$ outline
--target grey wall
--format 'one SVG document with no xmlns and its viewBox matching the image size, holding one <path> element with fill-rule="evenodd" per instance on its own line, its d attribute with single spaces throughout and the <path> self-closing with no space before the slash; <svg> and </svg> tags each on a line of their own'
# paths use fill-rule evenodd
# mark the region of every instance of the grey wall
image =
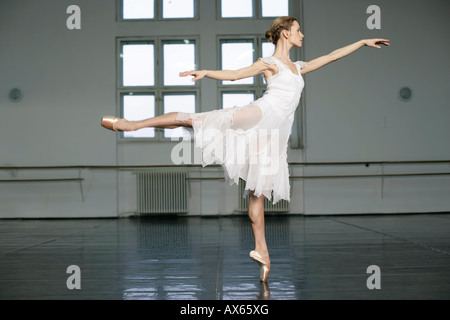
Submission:
<svg viewBox="0 0 450 320">
<path fill-rule="evenodd" d="M 0 1 L 0 166 L 101 165 L 170 164 L 171 143 L 120 143 L 115 134 L 99 127 L 101 116 L 118 114 L 116 95 L 116 36 L 200 35 L 200 68 L 216 68 L 216 34 L 261 34 L 268 28 L 270 21 L 236 22 L 231 25 L 216 21 L 215 1 L 200 0 L 200 22 L 175 22 L 169 25 L 156 22 L 121 23 L 116 21 L 116 1 L 84 0 L 71 1 L 41 0 Z M 450 11 L 448 1 L 400 0 L 396 1 L 304 0 L 303 11 L 297 10 L 305 36 L 303 60 L 309 60 L 362 38 L 382 36 L 391 39 L 391 47 L 380 50 L 364 48 L 348 57 L 306 76 L 304 121 L 305 150 L 289 150 L 289 162 L 311 161 L 428 160 L 450 159 L 449 98 L 449 44 L 445 33 L 449 28 L 448 15 Z M 135 209 L 134 176 L 128 173 L 103 170 L 20 171 L 2 170 L 0 179 L 27 178 L 84 177 L 82 193 L 78 182 L 48 183 L 0 184 L 0 217 L 86 217 L 126 215 Z M 426 178 L 346 179 L 292 180 L 291 213 L 332 213 L 411 212 L 446 211 L 450 210 L 450 181 L 447 175 Z M 221 180 L 191 183 L 190 214 L 209 214 L 232 213 L 236 206 L 237 188 L 231 188 Z M 291 174 L 380 173 L 381 167 L 332 167 L 292 168 Z M 206 80 L 201 83 L 201 111 L 214 110 L 217 104 L 217 87 L 214 81 Z M 366 7 L 377 3 L 382 9 L 382 30 L 376 31 L 366 29 Z M 82 9 L 82 30 L 66 29 L 66 8 L 74 3 Z M 448 164 L 427 166 L 387 166 L 384 172 L 449 170 Z M 20 103 L 11 103 L 6 96 L 12 87 L 21 87 L 25 96 Z M 403 85 L 413 89 L 413 99 L 407 103 L 399 101 L 396 94 Z M 222 171 L 204 170 L 197 174 L 217 176 Z M 206 23 L 210 28 L 198 27 Z"/>
<path fill-rule="evenodd" d="M 111 111 L 111 106 L 115 106 L 115 10 L 111 0 L 106 6 L 104 1 L 76 1 L 82 9 L 82 30 L 72 32 L 66 28 L 66 9 L 72 1 L 4 1 L 0 2 L 1 72 L 1 126 L 0 143 L 1 147 L 0 164 L 8 163 L 19 166 L 34 165 L 115 164 L 115 137 L 98 129 L 100 115 Z M 16 104 L 10 102 L 7 97 L 8 91 L 16 85 L 24 91 L 24 99 Z"/>
<path fill-rule="evenodd" d="M 112 1 L 27 1 L 0 1 L 0 166 L 50 166 L 73 165 L 116 165 L 116 138 L 99 129 L 100 115 L 110 113 L 115 104 L 115 9 Z M 116 176 L 110 172 L 83 172 L 85 198 L 83 203 L 79 182 L 0 184 L 0 217 L 68 217 L 117 216 Z M 45 178 L 78 178 L 78 171 L 69 170 L 53 171 L 26 171 L 0 171 L 2 178 L 36 179 Z M 72 32 L 66 28 L 66 8 L 73 3 L 82 8 L 82 30 Z M 15 87 L 21 88 L 25 95 L 19 104 L 8 101 L 8 91 Z"/>
<path fill-rule="evenodd" d="M 379 50 L 366 47 L 346 58 L 306 76 L 307 84 L 307 161 L 413 160 L 450 159 L 450 127 L 447 123 L 450 119 L 450 87 L 449 78 L 450 62 L 449 58 L 450 46 L 448 39 L 450 5 L 449 1 L 375 1 L 329 0 L 309 1 L 304 2 L 305 59 L 311 59 L 347 43 L 366 38 L 381 37 L 390 39 L 392 45 Z M 366 9 L 372 3 L 381 7 L 381 30 L 369 30 L 366 26 Z M 398 100 L 398 92 L 405 85 L 413 90 L 413 99 L 406 103 Z"/>
<path fill-rule="evenodd" d="M 305 59 L 310 60 L 345 44 L 367 38 L 386 38 L 391 40 L 391 46 L 379 50 L 366 47 L 339 61 L 306 75 L 306 125 L 305 162 L 386 161 L 450 160 L 450 84 L 449 80 L 450 62 L 449 58 L 450 46 L 448 39 L 450 5 L 449 1 L 381 1 L 326 0 L 312 1 L 304 0 L 303 14 Z M 305 179 L 304 213 L 355 213 L 448 211 L 450 207 L 450 176 L 414 177 L 335 179 Z M 369 166 L 337 166 L 306 167 L 305 175 L 337 175 L 427 172 L 449 172 L 449 163 L 433 165 L 388 165 L 383 168 L 377 165 Z M 381 10 L 381 30 L 369 30 L 366 26 L 367 6 L 377 4 Z M 405 86 L 411 87 L 413 94 L 412 100 L 403 103 L 398 97 L 398 91 Z"/>
</svg>

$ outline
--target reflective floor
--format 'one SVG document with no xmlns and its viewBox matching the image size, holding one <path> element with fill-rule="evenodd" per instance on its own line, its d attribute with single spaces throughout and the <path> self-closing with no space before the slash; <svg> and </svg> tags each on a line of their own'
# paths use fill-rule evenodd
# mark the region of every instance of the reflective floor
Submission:
<svg viewBox="0 0 450 320">
<path fill-rule="evenodd" d="M 267 286 L 259 282 L 258 265 L 247 257 L 253 247 L 253 238 L 247 217 L 199 218 L 201 217 L 59 220 L 0 220 L 0 299 L 130 299 L 183 300 L 198 299 L 202 300 L 317 299 L 450 299 L 450 214 L 423 214 L 417 215 L 306 216 L 267 216 L 266 234 L 271 255 L 272 269 Z M 78 273 L 81 289 L 68 289 L 67 283 L 75 284 Z M 71 264 L 80 267 L 80 273 L 66 272 Z M 371 264 L 379 267 L 379 273 L 366 272 Z M 380 289 L 368 289 L 368 283 L 381 285 Z"/>
</svg>

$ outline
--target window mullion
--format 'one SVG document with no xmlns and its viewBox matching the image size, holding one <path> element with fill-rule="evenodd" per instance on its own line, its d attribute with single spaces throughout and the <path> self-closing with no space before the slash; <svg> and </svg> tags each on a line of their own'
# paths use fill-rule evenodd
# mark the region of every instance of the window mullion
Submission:
<svg viewBox="0 0 450 320">
<path fill-rule="evenodd" d="M 155 0 L 155 20 L 158 21 L 162 20 L 162 1 L 164 0 Z"/>
<path fill-rule="evenodd" d="M 157 37 L 155 40 L 155 69 L 154 67 L 155 73 L 155 102 L 155 117 L 161 115 L 161 101 L 162 97 L 161 86 L 162 86 L 161 79 L 161 53 L 162 55 L 161 48 L 161 40 Z M 157 21 L 160 17 L 160 13 L 159 4 L 160 0 L 155 0 L 155 17 Z M 155 127 L 155 140 L 157 141 L 161 140 L 161 130 Z"/>
<path fill-rule="evenodd" d="M 163 76 L 163 72 L 162 67 L 163 69 L 163 62 L 162 64 L 163 59 L 162 54 L 163 56 L 162 43 L 162 39 L 158 37 L 155 41 L 156 45 L 155 51 L 155 87 L 158 91 L 162 89 L 163 85 L 163 81 L 162 76 Z"/>
<path fill-rule="evenodd" d="M 161 86 L 158 90 L 157 94 L 156 113 L 155 111 L 156 116 L 159 116 L 164 114 L 164 103 L 163 98 L 164 100 L 164 94 L 166 94 L 166 90 L 165 92 L 164 87 Z M 163 139 L 163 133 L 164 129 L 160 128 L 157 128 L 157 140 L 159 140 L 159 141 Z"/>
<path fill-rule="evenodd" d="M 253 14 L 254 18 L 259 19 L 263 18 L 262 17 L 262 11 L 261 0 L 253 0 L 253 6 L 254 10 Z"/>
</svg>

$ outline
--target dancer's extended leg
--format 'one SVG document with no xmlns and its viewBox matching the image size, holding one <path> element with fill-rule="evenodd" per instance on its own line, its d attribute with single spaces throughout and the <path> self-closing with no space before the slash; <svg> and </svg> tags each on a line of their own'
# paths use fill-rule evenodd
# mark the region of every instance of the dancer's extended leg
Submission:
<svg viewBox="0 0 450 320">
<path fill-rule="evenodd" d="M 103 126 L 109 129 L 119 131 L 135 131 L 144 128 L 151 127 L 173 129 L 181 126 L 192 127 L 192 119 L 188 119 L 183 121 L 176 119 L 179 113 L 177 112 L 171 112 L 159 116 L 139 121 L 130 121 L 113 117 L 104 117 L 102 123 Z M 242 107 L 238 110 L 235 113 L 232 120 L 232 129 L 241 129 L 246 130 L 251 128 L 260 122 L 262 116 L 262 112 L 259 106 L 253 104 Z M 201 116 L 199 120 L 201 121 Z"/>
<path fill-rule="evenodd" d="M 139 121 L 130 121 L 123 119 L 117 119 L 113 126 L 114 130 L 125 131 L 133 131 L 148 127 L 166 128 L 170 129 L 177 128 L 181 126 L 192 127 L 192 121 L 191 119 L 184 121 L 175 120 L 179 112 L 172 112 L 165 114 L 159 116 Z"/>
</svg>

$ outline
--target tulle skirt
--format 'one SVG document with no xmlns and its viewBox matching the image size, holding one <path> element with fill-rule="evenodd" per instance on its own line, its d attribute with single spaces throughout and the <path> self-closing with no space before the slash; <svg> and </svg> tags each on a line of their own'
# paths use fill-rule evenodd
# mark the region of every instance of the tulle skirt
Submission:
<svg viewBox="0 0 450 320">
<path fill-rule="evenodd" d="M 183 141 L 189 141 L 194 140 L 194 146 L 201 149 L 202 161 L 202 167 L 216 163 L 223 167 L 225 178 L 230 185 L 238 184 L 241 177 L 245 182 L 244 198 L 253 190 L 256 197 L 263 195 L 275 204 L 282 199 L 290 201 L 290 192 L 289 173 L 287 159 L 287 145 L 293 118 L 283 118 L 271 112 L 265 112 L 265 106 L 252 103 L 248 106 L 228 108 L 199 113 L 178 113 L 176 120 L 183 121 L 192 119 L 192 128 L 183 127 Z"/>
</svg>

